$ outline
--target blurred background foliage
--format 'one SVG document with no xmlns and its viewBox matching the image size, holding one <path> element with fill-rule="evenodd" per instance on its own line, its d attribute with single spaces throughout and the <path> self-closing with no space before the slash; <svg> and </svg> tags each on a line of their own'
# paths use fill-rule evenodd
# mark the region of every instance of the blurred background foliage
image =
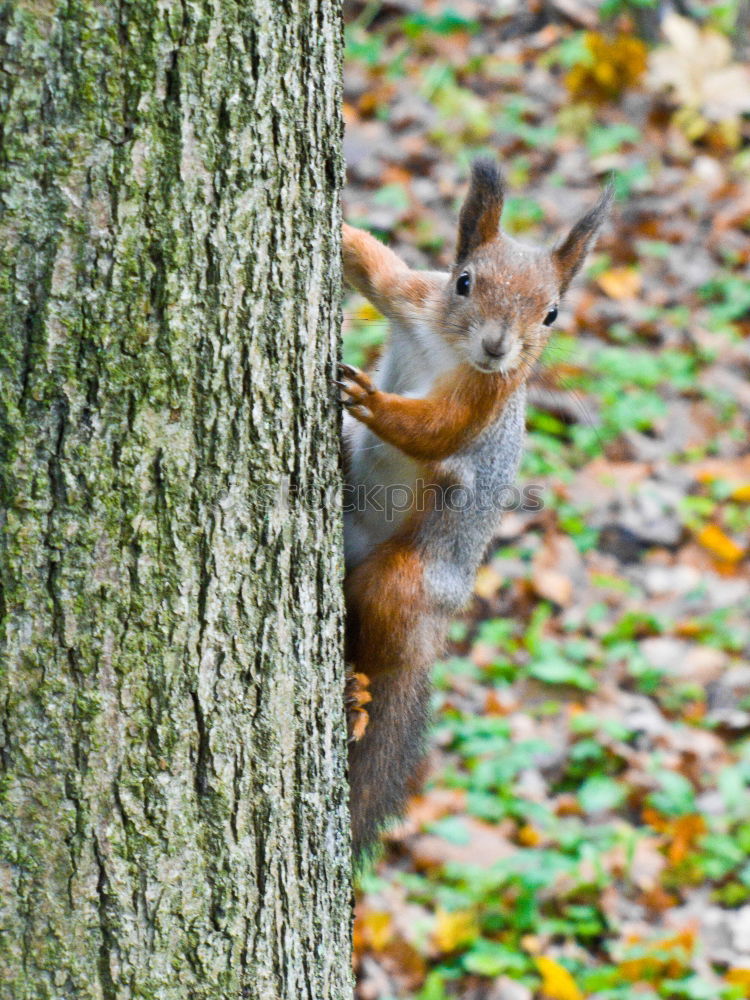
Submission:
<svg viewBox="0 0 750 1000">
<path fill-rule="evenodd" d="M 346 217 L 382 237 L 415 267 L 450 267 L 459 206 L 470 162 L 478 153 L 499 155 L 510 187 L 502 224 L 521 239 L 552 241 L 614 177 L 619 202 L 586 274 L 569 293 L 531 390 L 523 481 L 540 485 L 543 508 L 510 511 L 477 581 L 474 603 L 454 625 L 447 657 L 436 666 L 436 723 L 429 783 L 361 879 L 354 927 L 358 1000 L 412 997 L 421 1000 L 654 1000 L 735 1000 L 750 997 L 750 94 L 748 3 L 658 3 L 653 0 L 453 0 L 346 0 Z M 351 295 L 345 303 L 345 358 L 356 365 L 373 364 L 387 327 L 370 305 Z"/>
</svg>

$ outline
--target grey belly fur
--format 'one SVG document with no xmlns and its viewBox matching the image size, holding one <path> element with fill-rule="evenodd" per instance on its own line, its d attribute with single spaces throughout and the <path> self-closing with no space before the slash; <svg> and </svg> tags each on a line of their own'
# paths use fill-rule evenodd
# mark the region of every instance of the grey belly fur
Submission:
<svg viewBox="0 0 750 1000">
<path fill-rule="evenodd" d="M 449 613 L 461 610 L 472 593 L 476 572 L 488 546 L 499 526 L 503 512 L 496 501 L 503 487 L 514 486 L 522 452 L 525 429 L 525 413 L 526 391 L 522 385 L 509 400 L 500 419 L 488 427 L 466 448 L 441 464 L 453 480 L 466 489 L 453 491 L 454 501 L 430 512 L 420 526 L 417 543 L 425 562 L 425 586 L 439 608 Z"/>
</svg>

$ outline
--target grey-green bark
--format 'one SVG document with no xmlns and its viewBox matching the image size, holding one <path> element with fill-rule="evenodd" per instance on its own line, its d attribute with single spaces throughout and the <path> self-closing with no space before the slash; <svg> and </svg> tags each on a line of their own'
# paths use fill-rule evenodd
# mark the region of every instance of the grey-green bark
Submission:
<svg viewBox="0 0 750 1000">
<path fill-rule="evenodd" d="M 249 998 L 326 1000 L 349 996 L 349 869 L 340 660 L 341 619 L 336 407 L 330 387 L 338 330 L 339 14 L 336 0 L 119 0 L 18 0 L 0 5 L 0 179 L 3 217 L 0 239 L 2 415 L 0 426 L 2 672 L 0 676 L 0 996 L 1 1000 Z M 323 503 L 298 502 L 299 495 L 325 495 Z"/>
</svg>

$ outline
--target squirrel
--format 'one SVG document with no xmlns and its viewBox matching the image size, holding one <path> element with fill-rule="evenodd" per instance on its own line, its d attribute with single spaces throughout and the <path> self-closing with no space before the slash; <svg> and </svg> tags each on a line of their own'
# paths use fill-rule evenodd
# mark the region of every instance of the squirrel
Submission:
<svg viewBox="0 0 750 1000">
<path fill-rule="evenodd" d="M 499 525 L 501 505 L 487 501 L 514 482 L 521 456 L 525 426 L 525 385 L 557 315 L 559 301 L 592 247 L 612 199 L 611 186 L 553 249 L 528 246 L 499 229 L 505 186 L 495 161 L 484 157 L 473 162 L 468 193 L 460 211 L 455 264 L 450 272 L 415 271 L 369 233 L 343 223 L 344 278 L 390 321 L 390 339 L 372 376 L 348 365 L 340 365 L 338 384 L 344 406 L 344 465 L 348 498 L 344 517 L 346 634 L 345 657 L 351 668 L 347 697 L 350 719 L 349 772 L 353 851 L 358 860 L 372 848 L 383 825 L 403 812 L 408 795 L 418 791 L 423 776 L 430 693 L 430 671 L 442 649 L 451 617 L 469 602 L 477 569 Z"/>
</svg>

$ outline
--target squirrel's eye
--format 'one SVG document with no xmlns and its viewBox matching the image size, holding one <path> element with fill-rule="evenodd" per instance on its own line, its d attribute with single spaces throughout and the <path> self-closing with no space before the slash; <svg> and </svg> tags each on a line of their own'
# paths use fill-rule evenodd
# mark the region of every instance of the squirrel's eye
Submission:
<svg viewBox="0 0 750 1000">
<path fill-rule="evenodd" d="M 456 284 L 456 293 L 461 296 L 468 296 L 470 290 L 471 280 L 468 272 L 463 272 L 458 278 Z"/>
<path fill-rule="evenodd" d="M 551 326 L 554 322 L 558 314 L 558 310 L 556 306 L 548 312 L 543 321 L 543 324 L 547 326 Z"/>
</svg>

